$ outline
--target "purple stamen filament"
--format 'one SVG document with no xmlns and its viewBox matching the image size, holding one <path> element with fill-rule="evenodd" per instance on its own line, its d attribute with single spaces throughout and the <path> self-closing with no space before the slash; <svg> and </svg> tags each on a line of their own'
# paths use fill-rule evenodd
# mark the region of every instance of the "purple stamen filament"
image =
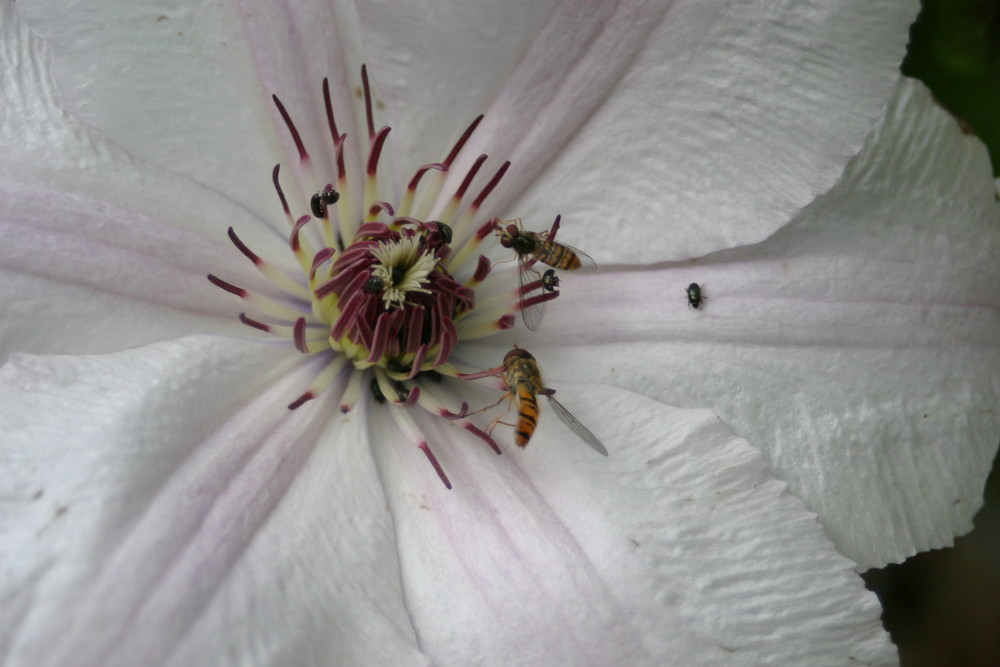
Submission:
<svg viewBox="0 0 1000 667">
<path fill-rule="evenodd" d="M 361 151 L 343 150 L 350 137 L 341 133 L 336 121 L 329 80 L 323 80 L 322 95 L 331 151 L 325 160 L 311 159 L 301 132 L 282 101 L 273 97 L 279 123 L 286 129 L 300 164 L 295 173 L 297 179 L 312 179 L 312 183 L 297 183 L 286 192 L 295 194 L 291 203 L 279 181 L 280 166 L 273 167 L 272 182 L 289 226 L 288 243 L 302 272 L 298 277 L 256 254 L 231 228 L 227 231 L 232 244 L 278 289 L 273 295 L 246 290 L 213 275 L 207 277 L 214 285 L 245 300 L 262 314 L 239 315 L 244 325 L 288 340 L 299 354 L 327 360 L 310 385 L 288 407 L 293 411 L 327 391 L 340 391 L 340 409 L 348 412 L 367 391 L 373 374 L 402 433 L 424 453 L 446 488 L 452 484 L 416 424 L 403 410 L 419 405 L 434 416 L 444 416 L 500 453 L 492 436 L 469 419 L 468 406 L 460 397 L 460 389 L 439 378 L 458 375 L 449 360 L 462 339 L 484 336 L 484 321 L 494 332 L 514 325 L 517 300 L 492 298 L 470 319 L 477 307 L 476 290 L 482 282 L 494 279 L 494 264 L 476 251 L 496 227 L 494 222 L 476 221 L 479 208 L 496 188 L 511 165 L 505 161 L 483 185 L 479 174 L 488 156 L 475 157 L 456 191 L 442 198 L 446 174 L 459 157 L 483 118 L 478 116 L 461 135 L 443 161 L 427 163 L 418 169 L 398 198 L 379 182 L 379 164 L 386 151 L 389 126 L 376 129 L 374 93 L 365 66 L 360 70 L 366 136 Z M 528 298 L 539 302 L 554 299 L 559 293 L 544 291 Z M 435 202 L 449 202 L 433 218 L 428 216 Z M 434 382 L 439 399 L 422 390 L 426 382 Z M 311 193 L 340 195 L 318 200 Z M 349 192 L 362 183 L 364 192 Z M 412 207 L 419 194 L 420 209 Z"/>
</svg>

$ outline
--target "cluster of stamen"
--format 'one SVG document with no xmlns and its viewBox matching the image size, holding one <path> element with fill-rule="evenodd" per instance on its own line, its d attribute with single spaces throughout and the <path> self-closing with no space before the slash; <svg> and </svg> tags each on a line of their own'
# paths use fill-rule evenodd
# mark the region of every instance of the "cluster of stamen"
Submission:
<svg viewBox="0 0 1000 667">
<path fill-rule="evenodd" d="M 273 101 L 299 156 L 297 191 L 315 192 L 301 208 L 310 212 L 295 217 L 279 178 L 278 165 L 271 178 L 290 228 L 289 245 L 302 272 L 298 276 L 269 263 L 251 250 L 230 227 L 229 239 L 278 290 L 273 296 L 243 289 L 210 274 L 209 281 L 249 302 L 257 312 L 251 317 L 243 313 L 239 319 L 249 326 L 290 340 L 301 354 L 325 359 L 313 381 L 288 407 L 293 410 L 335 386 L 340 393 L 340 410 L 346 413 L 352 409 L 364 391 L 371 391 L 376 401 L 407 407 L 416 405 L 448 419 L 486 441 L 497 454 L 501 451 L 492 437 L 468 419 L 468 405 L 440 378 L 459 375 L 449 360 L 459 341 L 483 337 L 514 326 L 517 292 L 508 289 L 477 305 L 477 288 L 489 277 L 493 264 L 476 249 L 495 227 L 494 221 L 477 222 L 480 206 L 500 181 L 510 164 L 504 162 L 484 184 L 477 176 L 487 157 L 477 157 L 450 198 L 441 197 L 446 177 L 482 118 L 476 118 L 443 161 L 420 166 L 397 203 L 384 200 L 378 177 L 379 162 L 390 128 L 376 129 L 372 91 L 364 67 L 361 74 L 368 143 L 360 164 L 352 164 L 345 148 L 349 137 L 338 130 L 328 81 L 323 82 L 323 95 L 332 145 L 329 175 L 318 172 L 288 111 L 276 96 Z M 407 410 L 390 410 L 401 430 L 424 452 L 447 487 L 452 486 Z M 355 193 L 358 174 L 365 182 L 360 201 Z M 336 183 L 323 183 L 333 175 Z"/>
</svg>

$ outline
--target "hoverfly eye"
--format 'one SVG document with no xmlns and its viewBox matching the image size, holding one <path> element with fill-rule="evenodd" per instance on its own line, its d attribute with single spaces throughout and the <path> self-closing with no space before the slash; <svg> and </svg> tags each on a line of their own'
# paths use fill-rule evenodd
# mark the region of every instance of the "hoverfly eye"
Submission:
<svg viewBox="0 0 1000 667">
<path fill-rule="evenodd" d="M 377 294 L 384 290 L 384 281 L 381 277 L 375 276 L 371 276 L 365 283 L 363 287 L 364 291 L 370 294 Z"/>
<path fill-rule="evenodd" d="M 448 225 L 442 222 L 435 222 L 439 234 L 443 240 L 445 244 L 451 244 L 453 236 L 452 228 Z"/>
</svg>

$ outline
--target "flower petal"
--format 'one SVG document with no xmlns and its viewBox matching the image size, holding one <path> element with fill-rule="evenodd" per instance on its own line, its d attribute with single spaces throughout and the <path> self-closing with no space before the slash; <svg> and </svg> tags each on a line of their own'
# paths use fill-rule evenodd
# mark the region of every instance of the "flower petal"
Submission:
<svg viewBox="0 0 1000 667">
<path fill-rule="evenodd" d="M 193 332 L 249 332 L 237 322 L 240 300 L 210 284 L 205 275 L 212 270 L 251 288 L 264 282 L 233 248 L 165 222 L 153 220 L 127 207 L 107 204 L 64 191 L 0 180 L 0 315 L 0 360 L 10 351 L 51 352 L 100 352 L 118 350 Z"/>
<path fill-rule="evenodd" d="M 50 188 L 49 198 L 57 198 L 64 192 L 80 194 L 149 215 L 165 222 L 198 231 L 210 229 L 220 236 L 234 220 L 240 221 L 243 234 L 248 226 L 259 233 L 268 228 L 268 223 L 249 215 L 245 209 L 209 190 L 198 188 L 188 180 L 138 161 L 91 127 L 82 124 L 63 110 L 50 70 L 51 55 L 48 45 L 26 28 L 9 2 L 0 5 L 4 67 L 0 69 L 0 80 L 5 96 L 0 123 L 0 142 L 5 158 L 0 164 L 0 176 L 3 180 Z M 267 165 L 257 186 L 268 181 L 271 165 Z M 274 208 L 277 198 L 269 193 Z"/>
<path fill-rule="evenodd" d="M 442 3 L 408 9 L 395 3 L 369 4 L 360 11 L 363 33 L 358 39 L 352 8 L 316 3 L 236 5 L 224 3 L 166 14 L 152 2 L 36 3 L 18 3 L 34 28 L 54 42 L 57 74 L 71 110 L 137 154 L 205 182 L 260 212 L 274 210 L 267 193 L 228 165 L 259 162 L 261 155 L 288 155 L 290 143 L 268 99 L 275 92 L 291 102 L 304 126 L 314 131 L 324 127 L 318 80 L 328 74 L 341 92 L 355 88 L 361 41 L 393 120 L 404 173 L 428 159 L 427 146 L 444 146 L 478 111 L 487 113 L 465 160 L 481 151 L 516 163 L 491 201 L 495 211 L 551 217 L 558 211 L 574 222 L 575 236 L 601 242 L 590 251 L 600 260 L 654 261 L 692 256 L 765 238 L 819 193 L 829 188 L 862 142 L 890 89 L 916 6 L 913 2 L 816 2 L 766 10 L 740 2 L 595 3 L 585 11 L 569 0 L 557 4 L 542 24 L 547 4 L 523 12 L 507 3 L 484 8 L 485 14 Z M 501 43 L 511 51 L 501 59 L 482 43 Z M 497 25 L 509 25 L 516 38 L 497 41 Z M 460 160 L 451 176 L 460 180 L 466 165 Z M 112 63 L 95 76 L 92 63 Z M 441 60 L 457 63 L 452 67 L 435 67 Z"/>
<path fill-rule="evenodd" d="M 308 378 L 304 370 L 280 377 L 296 359 L 285 345 L 266 345 L 208 336 L 177 340 L 107 356 L 15 357 L 0 371 L 0 421 L 5 474 L 0 495 L 4 550 L 2 554 L 2 645 L 11 664 L 286 664 L 291 661 L 344 664 L 423 664 L 403 604 L 389 521 L 368 453 L 368 444 L 355 419 L 326 426 L 331 409 L 319 400 L 291 414 L 285 406 Z"/>
<path fill-rule="evenodd" d="M 461 179 L 468 162 L 480 153 L 515 162 L 490 204 L 507 217 L 542 216 L 525 223 L 538 230 L 562 212 L 566 241 L 591 240 L 586 250 L 599 261 L 650 262 L 685 258 L 765 239 L 838 179 L 848 160 L 860 149 L 894 85 L 917 2 L 805 2 L 777 4 L 695 0 L 605 3 L 557 2 L 545 23 L 524 24 L 510 3 L 447 11 L 443 2 L 402 7 L 391 1 L 368 3 L 360 10 L 368 59 L 393 118 L 395 132 L 402 143 L 443 142 L 463 119 L 486 113 L 464 161 L 457 163 L 451 177 Z M 512 49 L 501 58 L 487 42 Z"/>
<path fill-rule="evenodd" d="M 273 91 L 261 91 L 238 3 L 213 3 L 165 9 L 161 2 L 21 2 L 16 3 L 16 12 L 53 45 L 55 77 L 66 108 L 83 122 L 93 126 L 134 155 L 204 183 L 248 207 L 260 216 L 280 219 L 281 212 L 268 182 L 270 169 L 283 156 L 281 140 L 275 130 L 269 96 Z M 233 167 L 255 164 L 260 180 L 248 179 L 248 170 Z"/>
<path fill-rule="evenodd" d="M 406 597 L 422 647 L 439 665 L 580 664 L 626 665 L 781 664 L 892 663 L 895 651 L 880 626 L 878 602 L 852 570 L 852 563 L 836 553 L 812 515 L 768 471 L 761 453 L 733 435 L 711 411 L 673 409 L 631 392 L 602 386 L 568 388 L 559 394 L 606 442 L 612 457 L 603 459 L 571 435 L 545 404 L 535 437 L 524 451 L 503 443 L 504 454 L 498 457 L 484 446 L 454 444 L 448 428 L 429 425 L 427 432 L 455 487 L 446 491 L 417 449 L 399 441 L 381 419 L 373 419 L 376 461 L 394 517 Z M 508 428 L 501 426 L 495 434 L 510 437 Z"/>
<path fill-rule="evenodd" d="M 603 379 L 679 405 L 709 404 L 740 434 L 760 444 L 774 469 L 820 518 L 838 548 L 865 568 L 901 560 L 918 551 L 949 545 L 955 535 L 969 530 L 1000 435 L 1000 419 L 995 408 L 1000 397 L 1000 351 L 996 345 L 1000 324 L 1000 215 L 985 149 L 936 104 L 921 83 L 904 81 L 880 126 L 841 182 L 777 235 L 758 245 L 654 270 L 567 278 L 549 314 L 564 330 L 585 332 L 592 343 L 567 349 L 573 339 L 540 331 L 533 350 L 547 364 L 549 379 Z M 701 283 L 706 301 L 701 311 L 688 308 L 685 288 L 690 282 Z"/>
<path fill-rule="evenodd" d="M 224 237 L 227 225 L 239 224 L 241 237 L 259 252 L 272 248 L 279 263 L 290 255 L 270 224 L 206 188 L 136 160 L 59 109 L 47 70 L 48 48 L 17 21 L 8 2 L 0 5 L 5 67 L 0 68 L 0 85 L 6 94 L 0 121 L 0 142 L 6 159 L 0 162 L 0 296 L 0 359 L 10 350 L 102 352 L 130 347 L 194 331 L 234 331 L 239 301 L 207 283 L 206 275 L 213 271 L 247 288 L 266 289 L 268 285 Z"/>
</svg>

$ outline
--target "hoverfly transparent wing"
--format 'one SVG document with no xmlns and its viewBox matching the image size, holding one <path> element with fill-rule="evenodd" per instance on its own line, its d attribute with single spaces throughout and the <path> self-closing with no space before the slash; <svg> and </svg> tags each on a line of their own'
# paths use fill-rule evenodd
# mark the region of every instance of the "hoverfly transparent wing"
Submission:
<svg viewBox="0 0 1000 667">
<path fill-rule="evenodd" d="M 558 291 L 554 288 L 558 281 L 554 284 L 544 281 L 542 274 L 530 267 L 534 263 L 522 256 L 518 256 L 518 280 L 519 284 L 518 295 L 522 319 L 526 327 L 531 331 L 535 331 L 539 328 L 544 315 L 546 303 L 558 296 Z"/>
<path fill-rule="evenodd" d="M 546 393 L 550 404 L 563 423 L 567 425 L 573 432 L 592 448 L 603 456 L 609 456 L 608 451 L 600 440 L 573 416 L 551 393 Z M 555 392 L 552 390 L 545 390 L 548 392 Z"/>
<path fill-rule="evenodd" d="M 575 271 L 582 274 L 587 274 L 595 272 L 597 268 L 596 262 L 587 254 L 577 249 L 570 247 L 570 248 L 577 256 L 580 260 L 581 266 Z"/>
</svg>

